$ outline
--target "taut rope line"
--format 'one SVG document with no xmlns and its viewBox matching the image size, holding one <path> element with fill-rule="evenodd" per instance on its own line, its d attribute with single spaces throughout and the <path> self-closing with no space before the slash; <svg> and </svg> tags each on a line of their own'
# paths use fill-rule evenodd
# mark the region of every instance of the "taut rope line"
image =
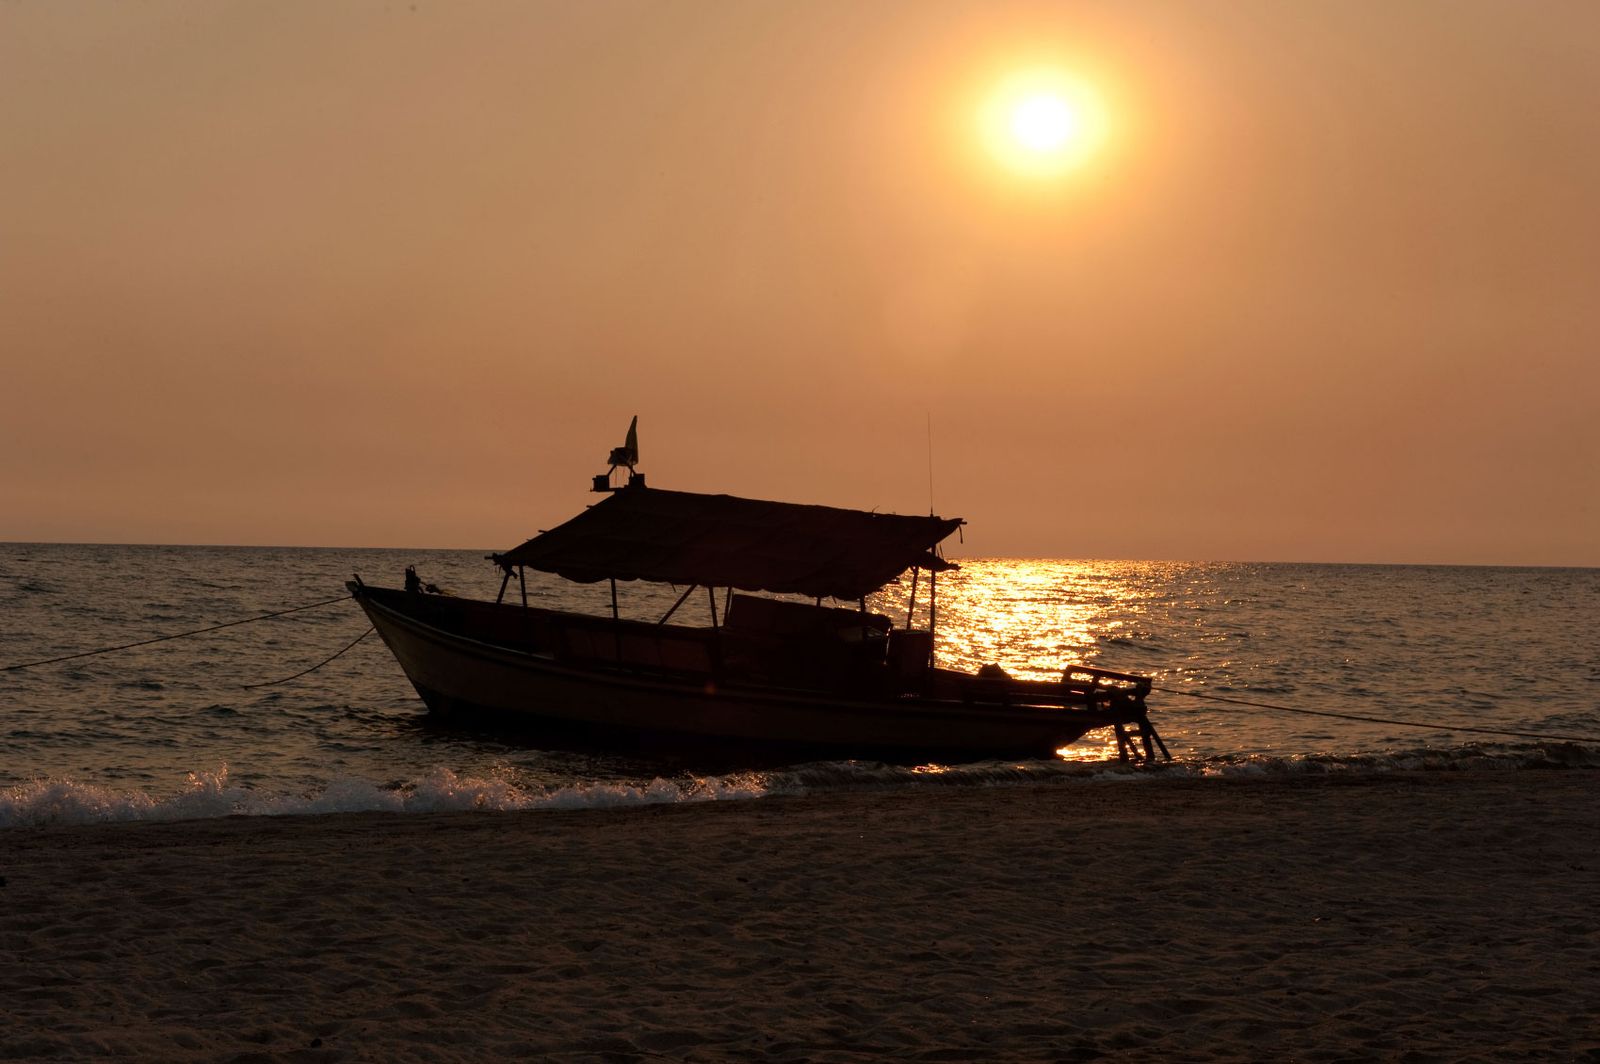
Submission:
<svg viewBox="0 0 1600 1064">
<path fill-rule="evenodd" d="M 285 683 L 313 672 L 336 659 L 351 649 L 375 631 L 375 627 L 369 626 L 364 632 L 334 654 L 312 666 L 295 674 L 276 680 L 252 684 L 242 685 L 243 689 L 252 689 Z"/>
<path fill-rule="evenodd" d="M 1154 691 L 1194 698 L 1297 714 L 1372 723 L 1447 731 L 1468 732 L 1501 736 L 1595 744 L 1600 744 L 1600 737 L 1593 736 L 1588 737 L 1515 731 L 1455 724 L 1440 724 L 1382 718 L 1327 711 L 1319 711 L 1154 686 Z"/>
<path fill-rule="evenodd" d="M 1153 691 L 1204 700 L 1295 714 L 1386 725 L 1520 738 L 1594 744 L 1600 744 L 1600 737 L 1517 731 L 1459 724 L 1440 724 L 1307 709 L 1162 687 L 1152 687 Z M 345 600 L 347 595 L 340 595 L 329 599 L 187 631 L 117 645 L 0 667 L 0 671 L 15 671 L 190 637 L 227 628 L 274 618 L 321 607 Z M 315 671 L 350 650 L 375 630 L 371 627 L 334 654 L 307 669 L 283 679 L 241 686 L 248 689 L 280 684 Z"/>
<path fill-rule="evenodd" d="M 348 599 L 348 595 L 341 595 L 326 600 L 180 633 L 171 634 L 119 645 L 4 666 L 0 671 L 14 671 L 63 661 L 109 653 L 165 641 L 185 638 L 221 629 L 282 616 L 328 605 Z"/>
</svg>

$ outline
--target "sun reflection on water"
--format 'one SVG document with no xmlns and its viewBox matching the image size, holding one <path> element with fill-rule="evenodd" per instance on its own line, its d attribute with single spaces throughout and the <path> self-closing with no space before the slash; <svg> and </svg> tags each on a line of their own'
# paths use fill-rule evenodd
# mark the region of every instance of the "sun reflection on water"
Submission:
<svg viewBox="0 0 1600 1064">
<path fill-rule="evenodd" d="M 1117 563 L 1049 560 L 963 560 L 961 569 L 938 576 L 936 658 L 939 666 L 972 672 L 986 665 L 998 665 L 1015 678 L 1056 681 L 1069 664 L 1097 664 L 1122 671 L 1137 671 L 1132 660 L 1101 660 L 1103 646 L 1136 634 L 1138 617 L 1144 612 L 1143 594 L 1117 571 Z M 1117 757 L 1117 746 L 1109 730 L 1095 731 L 1057 752 L 1064 758 L 1093 760 Z M 870 608 L 888 614 L 898 626 L 904 624 L 913 585 L 909 577 L 875 595 Z M 925 575 L 917 582 L 915 612 L 917 627 L 926 626 L 930 585 Z"/>
<path fill-rule="evenodd" d="M 941 575 L 938 582 L 936 656 L 939 665 L 968 672 L 995 663 L 1015 677 L 1037 680 L 1058 680 L 1066 664 L 1094 664 L 1100 655 L 1100 641 L 1112 639 L 1129 623 L 1128 614 L 1140 610 L 1135 596 L 1100 563 L 1018 560 L 965 562 L 962 569 Z M 898 625 L 904 622 L 911 589 L 909 578 L 882 591 L 871 607 L 889 614 Z M 917 586 L 916 625 L 926 625 L 929 593 L 925 577 Z"/>
</svg>

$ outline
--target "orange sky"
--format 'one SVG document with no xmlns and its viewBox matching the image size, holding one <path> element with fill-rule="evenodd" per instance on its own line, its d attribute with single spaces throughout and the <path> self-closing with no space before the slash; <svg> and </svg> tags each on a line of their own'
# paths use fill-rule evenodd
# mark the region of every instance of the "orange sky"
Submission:
<svg viewBox="0 0 1600 1064">
<path fill-rule="evenodd" d="M 633 413 L 641 416 L 642 467 L 654 485 L 918 513 L 928 508 L 927 419 L 932 417 L 936 508 L 968 519 L 966 555 L 1600 565 L 1600 5 L 1589 0 L 1288 3 L 724 2 L 36 3 L 0 4 L 0 539 L 505 547 L 572 514 Z M 970 117 L 1013 69 L 1061 64 L 1094 83 L 1108 110 L 1108 139 L 1084 166 L 1058 181 L 1020 180 L 984 153 Z"/>
</svg>

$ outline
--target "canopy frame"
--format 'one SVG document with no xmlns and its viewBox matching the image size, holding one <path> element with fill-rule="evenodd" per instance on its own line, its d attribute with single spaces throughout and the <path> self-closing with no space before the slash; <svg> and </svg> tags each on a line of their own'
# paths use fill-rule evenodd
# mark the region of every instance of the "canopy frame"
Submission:
<svg viewBox="0 0 1600 1064">
<path fill-rule="evenodd" d="M 851 601 L 878 590 L 909 569 L 953 568 L 935 553 L 936 546 L 965 523 L 959 519 L 901 515 L 656 489 L 637 484 L 617 490 L 573 518 L 491 559 L 504 569 L 528 567 L 580 583 L 638 580 L 682 586 L 713 587 Z"/>
</svg>

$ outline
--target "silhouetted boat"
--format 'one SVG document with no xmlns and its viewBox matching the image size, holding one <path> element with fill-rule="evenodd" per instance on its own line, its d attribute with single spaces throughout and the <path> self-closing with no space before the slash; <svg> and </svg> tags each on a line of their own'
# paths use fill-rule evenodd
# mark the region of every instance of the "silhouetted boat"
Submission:
<svg viewBox="0 0 1600 1064">
<path fill-rule="evenodd" d="M 612 451 L 612 472 L 593 478 L 608 497 L 566 522 L 490 559 L 504 572 L 495 603 L 429 593 L 409 571 L 406 589 L 381 589 L 356 579 L 347 585 L 433 714 L 523 724 L 541 741 L 563 746 L 690 749 L 730 744 L 881 758 L 932 757 L 945 760 L 1048 755 L 1094 729 L 1112 727 L 1124 757 L 1166 753 L 1146 714 L 1151 679 L 1081 666 L 1068 666 L 1059 682 L 1023 681 L 990 667 L 975 674 L 937 667 L 932 660 L 938 572 L 957 568 L 938 554 L 938 545 L 963 523 L 960 519 L 895 515 L 648 488 L 638 472 L 635 428 L 626 446 Z M 611 582 L 610 617 L 537 608 L 526 603 L 527 568 L 582 583 Z M 617 580 L 643 580 L 686 588 L 668 614 L 655 621 L 625 619 L 617 611 Z M 913 569 L 907 627 L 866 609 L 866 596 Z M 709 595 L 710 626 L 671 625 L 672 614 L 700 587 Z M 917 588 L 922 571 L 929 574 L 928 628 L 911 628 Z M 520 602 L 504 601 L 511 580 L 518 581 Z M 805 597 L 811 601 L 762 597 L 751 592 Z M 824 598 L 853 603 L 851 608 L 821 605 Z M 618 468 L 626 468 L 625 484 L 613 487 Z"/>
</svg>

